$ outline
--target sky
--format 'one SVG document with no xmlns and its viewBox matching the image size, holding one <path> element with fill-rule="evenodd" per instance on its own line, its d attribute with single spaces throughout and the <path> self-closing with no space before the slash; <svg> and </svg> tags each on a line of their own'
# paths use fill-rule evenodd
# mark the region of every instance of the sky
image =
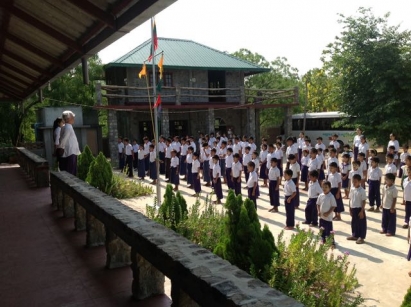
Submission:
<svg viewBox="0 0 411 307">
<path fill-rule="evenodd" d="M 342 28 L 338 21 L 338 12 L 347 16 L 356 15 L 359 7 L 372 7 L 375 16 L 382 16 L 388 12 L 392 13 L 389 19 L 389 25 L 399 25 L 402 30 L 411 29 L 411 0 L 291 0 L 287 1 L 269 0 L 179 0 L 156 16 L 157 33 L 159 37 L 189 39 L 216 49 L 231 53 L 244 48 L 263 55 L 267 60 L 272 61 L 278 56 L 287 58 L 290 65 L 298 69 L 300 76 L 312 68 L 321 67 L 320 57 L 327 44 L 334 41 L 336 36 L 341 32 Z M 105 64 L 118 58 L 151 37 L 149 20 L 103 50 L 99 54 Z"/>
</svg>

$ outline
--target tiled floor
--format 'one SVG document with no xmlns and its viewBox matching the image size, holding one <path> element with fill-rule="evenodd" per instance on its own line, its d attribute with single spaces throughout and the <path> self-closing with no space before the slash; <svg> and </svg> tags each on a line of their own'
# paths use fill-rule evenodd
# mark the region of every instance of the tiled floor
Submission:
<svg viewBox="0 0 411 307">
<path fill-rule="evenodd" d="M 85 232 L 78 232 L 74 231 L 73 219 L 63 218 L 61 212 L 55 211 L 51 208 L 50 192 L 48 188 L 29 188 L 30 183 L 20 168 L 14 167 L 0 167 L 0 306 L 12 307 L 17 306 L 132 306 L 147 307 L 154 306 L 159 307 L 172 305 L 170 299 L 165 295 L 155 297 L 138 302 L 133 300 L 131 296 L 131 289 L 132 273 L 129 267 L 109 270 L 105 268 L 105 247 L 85 248 Z"/>
</svg>

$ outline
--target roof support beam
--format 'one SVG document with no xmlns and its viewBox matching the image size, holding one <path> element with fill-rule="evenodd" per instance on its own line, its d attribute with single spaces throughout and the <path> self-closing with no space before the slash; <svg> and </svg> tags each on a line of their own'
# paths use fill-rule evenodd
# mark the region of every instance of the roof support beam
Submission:
<svg viewBox="0 0 411 307">
<path fill-rule="evenodd" d="M 1 65 L 2 66 L 14 71 L 16 73 L 20 75 L 33 81 L 37 81 L 38 79 L 35 77 L 31 75 L 26 72 L 21 70 L 13 65 L 6 62 L 2 62 Z"/>
<path fill-rule="evenodd" d="M 29 51 L 59 67 L 62 68 L 64 67 L 63 62 L 51 56 L 42 50 L 19 38 L 12 34 L 8 33 L 6 36 L 7 39 L 24 48 Z"/>
<path fill-rule="evenodd" d="M 3 54 L 17 61 L 31 69 L 36 71 L 42 74 L 43 75 L 51 77 L 51 73 L 44 69 L 36 65 L 22 57 L 8 50 L 3 50 Z"/>
<path fill-rule="evenodd" d="M 8 79 L 7 79 L 0 77 L 0 82 L 1 82 L 5 85 L 11 88 L 13 88 L 19 91 L 24 92 L 25 88 L 24 88 L 20 85 L 16 84 L 15 82 Z"/>
<path fill-rule="evenodd" d="M 101 22 L 110 27 L 110 28 L 114 28 L 115 26 L 115 21 L 112 15 L 109 14 L 104 11 L 97 6 L 90 2 L 86 0 L 67 0 L 84 12 L 90 16 L 91 16 L 97 19 Z"/>
<path fill-rule="evenodd" d="M 81 60 L 82 64 L 83 83 L 87 85 L 89 84 L 89 74 L 88 63 L 87 58 L 83 57 Z"/>
<path fill-rule="evenodd" d="M 0 63 L 2 59 L 2 54 L 5 44 L 6 37 L 5 37 L 4 33 L 8 33 L 8 29 L 10 21 L 10 16 L 9 12 L 5 11 L 3 15 L 2 25 L 0 29 L 0 33 L 2 33 L 4 34 L 0 37 Z M 13 5 L 13 0 L 8 0 L 4 2 L 8 5 Z"/>
<path fill-rule="evenodd" d="M 0 82 L 0 91 L 11 97 L 17 98 L 19 100 L 25 100 L 20 95 L 14 92 L 11 89 L 7 88 L 9 87 Z"/>
<path fill-rule="evenodd" d="M 22 84 L 28 87 L 32 85 L 31 83 L 27 82 L 12 74 L 5 71 L 0 71 L 0 77 L 3 76 L 5 76 L 18 82 L 21 84 Z"/>
<path fill-rule="evenodd" d="M 13 15 L 32 26 L 45 33 L 51 37 L 62 43 L 79 53 L 82 53 L 82 49 L 80 45 L 74 40 L 63 34 L 51 27 L 37 19 L 31 15 L 13 6 L 0 2 L 0 6 Z"/>
</svg>

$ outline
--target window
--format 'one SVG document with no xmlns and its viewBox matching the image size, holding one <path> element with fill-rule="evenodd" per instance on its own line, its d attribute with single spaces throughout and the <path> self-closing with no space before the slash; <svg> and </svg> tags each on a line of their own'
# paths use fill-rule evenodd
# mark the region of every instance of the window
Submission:
<svg viewBox="0 0 411 307">
<path fill-rule="evenodd" d="M 163 71 L 163 86 L 172 87 L 173 87 L 173 77 L 172 73 L 164 73 Z M 152 72 L 150 72 L 149 75 L 149 86 L 152 86 L 152 80 L 153 80 L 152 76 Z M 156 75 L 156 84 L 158 84 L 159 80 L 159 72 L 157 72 Z"/>
</svg>

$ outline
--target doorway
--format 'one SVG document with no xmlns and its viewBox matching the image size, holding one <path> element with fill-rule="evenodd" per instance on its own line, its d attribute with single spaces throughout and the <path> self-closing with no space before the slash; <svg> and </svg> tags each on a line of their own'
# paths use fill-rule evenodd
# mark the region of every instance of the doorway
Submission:
<svg viewBox="0 0 411 307">
<path fill-rule="evenodd" d="M 226 73 L 225 71 L 221 71 L 215 70 L 217 71 L 208 71 L 208 79 L 209 87 L 210 89 L 214 89 L 225 88 L 226 86 Z M 209 95 L 212 97 L 209 97 L 209 102 L 226 102 L 226 97 L 220 97 L 218 96 L 222 96 L 226 95 L 226 91 L 224 90 L 209 90 Z M 213 96 L 217 96 L 217 97 L 213 97 Z"/>
<path fill-rule="evenodd" d="M 184 137 L 189 134 L 188 127 L 188 121 L 184 120 L 178 120 L 176 121 L 170 121 L 170 135 L 171 137 L 178 136 L 184 136 Z"/>
<path fill-rule="evenodd" d="M 153 128 L 152 123 L 151 121 L 141 121 L 143 122 L 139 122 L 139 132 L 140 142 L 142 141 L 144 137 L 148 137 L 150 141 L 154 138 L 153 132 Z"/>
</svg>

